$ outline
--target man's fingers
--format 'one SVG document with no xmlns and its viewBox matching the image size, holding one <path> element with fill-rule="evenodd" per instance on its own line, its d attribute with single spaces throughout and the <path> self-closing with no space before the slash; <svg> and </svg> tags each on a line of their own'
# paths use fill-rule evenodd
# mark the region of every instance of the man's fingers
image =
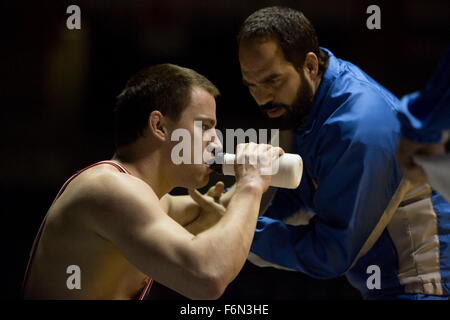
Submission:
<svg viewBox="0 0 450 320">
<path fill-rule="evenodd" d="M 208 200 L 208 198 L 204 197 L 200 192 L 194 189 L 188 189 L 188 192 L 191 197 L 200 207 L 207 208 L 211 206 L 211 204 Z"/>
<path fill-rule="evenodd" d="M 216 201 L 212 200 L 210 196 L 203 195 L 198 191 L 194 189 L 188 189 L 188 192 L 192 199 L 204 210 L 209 211 L 213 211 L 222 215 L 225 213 L 226 209 L 221 204 L 217 203 L 219 201 Z M 220 185 L 223 185 L 222 181 Z"/>
<path fill-rule="evenodd" d="M 221 194 L 223 192 L 224 188 L 224 184 L 222 181 L 218 181 L 214 186 L 210 187 L 208 191 L 207 190 L 206 195 L 213 197 L 214 197 Z"/>
<path fill-rule="evenodd" d="M 211 197 L 214 198 L 215 201 L 218 202 L 220 198 L 221 197 L 225 187 L 223 182 L 221 181 L 220 181 L 210 188 L 206 194 L 206 195 Z"/>
<path fill-rule="evenodd" d="M 221 181 L 218 181 L 214 187 L 212 197 L 216 198 L 220 198 L 223 192 L 225 187 L 223 182 Z"/>
<path fill-rule="evenodd" d="M 285 153 L 283 149 L 279 147 L 274 147 L 273 150 L 275 154 L 275 155 L 280 156 L 281 156 Z"/>
</svg>

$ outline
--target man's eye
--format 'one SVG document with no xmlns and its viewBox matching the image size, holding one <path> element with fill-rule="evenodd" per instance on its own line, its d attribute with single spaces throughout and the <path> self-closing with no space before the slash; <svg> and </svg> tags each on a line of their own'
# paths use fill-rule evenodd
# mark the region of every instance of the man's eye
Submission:
<svg viewBox="0 0 450 320">
<path fill-rule="evenodd" d="M 275 85 L 279 83 L 280 82 L 280 78 L 274 78 L 276 79 L 271 79 L 269 82 L 269 84 Z"/>
<path fill-rule="evenodd" d="M 211 128 L 207 125 L 203 125 L 202 127 L 204 131 L 206 131 L 210 129 Z"/>
<path fill-rule="evenodd" d="M 256 90 L 256 86 L 252 85 L 251 86 L 247 86 L 249 91 L 252 92 L 254 92 Z"/>
</svg>

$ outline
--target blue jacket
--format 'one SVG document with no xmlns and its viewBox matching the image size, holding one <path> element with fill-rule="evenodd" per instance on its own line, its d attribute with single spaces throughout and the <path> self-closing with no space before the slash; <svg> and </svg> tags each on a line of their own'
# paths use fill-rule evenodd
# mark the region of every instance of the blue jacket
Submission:
<svg viewBox="0 0 450 320">
<path fill-rule="evenodd" d="M 353 64 L 336 58 L 330 51 L 323 49 L 329 56 L 328 65 L 315 96 L 312 112 L 306 124 L 296 129 L 294 133 L 294 150 L 303 158 L 304 170 L 301 184 L 297 190 L 279 189 L 264 216 L 259 218 L 251 251 L 263 259 L 274 264 L 303 272 L 315 278 L 326 279 L 345 274 L 349 280 L 366 298 L 405 293 L 416 293 L 448 295 L 450 291 L 448 286 L 450 273 L 450 206 L 439 195 L 432 193 L 428 185 L 410 186 L 403 180 L 395 158 L 395 152 L 400 133 L 400 124 L 397 118 L 399 102 L 393 95 Z M 367 285 L 373 265 L 380 267 L 380 289 Z M 313 213 L 308 225 L 292 225 L 292 217 L 305 212 Z"/>
<path fill-rule="evenodd" d="M 421 93 L 417 92 L 404 96 L 401 102 L 401 111 L 399 118 L 402 124 L 402 133 L 407 139 L 421 143 L 431 143 L 440 142 L 442 131 L 446 130 L 450 130 L 450 46 L 443 56 L 436 70 Z"/>
</svg>

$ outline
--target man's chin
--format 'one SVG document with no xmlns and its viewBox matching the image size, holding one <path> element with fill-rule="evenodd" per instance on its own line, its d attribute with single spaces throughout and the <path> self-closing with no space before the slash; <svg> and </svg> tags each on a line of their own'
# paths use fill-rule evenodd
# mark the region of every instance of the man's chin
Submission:
<svg viewBox="0 0 450 320">
<path fill-rule="evenodd" d="M 189 187 L 197 189 L 205 187 L 209 182 L 210 174 L 211 173 L 207 173 L 205 174 L 200 174 L 193 179 L 192 180 L 193 184 Z"/>
</svg>

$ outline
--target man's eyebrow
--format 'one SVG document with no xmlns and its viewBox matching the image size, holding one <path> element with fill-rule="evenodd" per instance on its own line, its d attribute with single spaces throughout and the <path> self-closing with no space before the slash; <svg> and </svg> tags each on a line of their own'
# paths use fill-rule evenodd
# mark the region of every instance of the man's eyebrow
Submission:
<svg viewBox="0 0 450 320">
<path fill-rule="evenodd" d="M 270 81 L 280 76 L 282 74 L 277 73 L 273 73 L 263 79 L 261 82 L 261 83 L 265 83 Z"/>
<path fill-rule="evenodd" d="M 263 78 L 264 79 L 258 82 L 262 83 L 266 83 L 269 82 L 274 79 L 282 75 L 278 73 L 273 73 Z M 256 84 L 250 83 L 243 78 L 242 77 L 242 81 L 245 86 L 253 86 Z"/>
<path fill-rule="evenodd" d="M 198 119 L 203 122 L 205 122 L 212 126 L 215 126 L 216 124 L 216 120 L 207 116 L 199 116 Z"/>
<path fill-rule="evenodd" d="M 242 77 L 242 81 L 244 85 L 248 87 L 248 86 L 252 86 L 255 84 L 250 83 L 243 78 Z"/>
</svg>

